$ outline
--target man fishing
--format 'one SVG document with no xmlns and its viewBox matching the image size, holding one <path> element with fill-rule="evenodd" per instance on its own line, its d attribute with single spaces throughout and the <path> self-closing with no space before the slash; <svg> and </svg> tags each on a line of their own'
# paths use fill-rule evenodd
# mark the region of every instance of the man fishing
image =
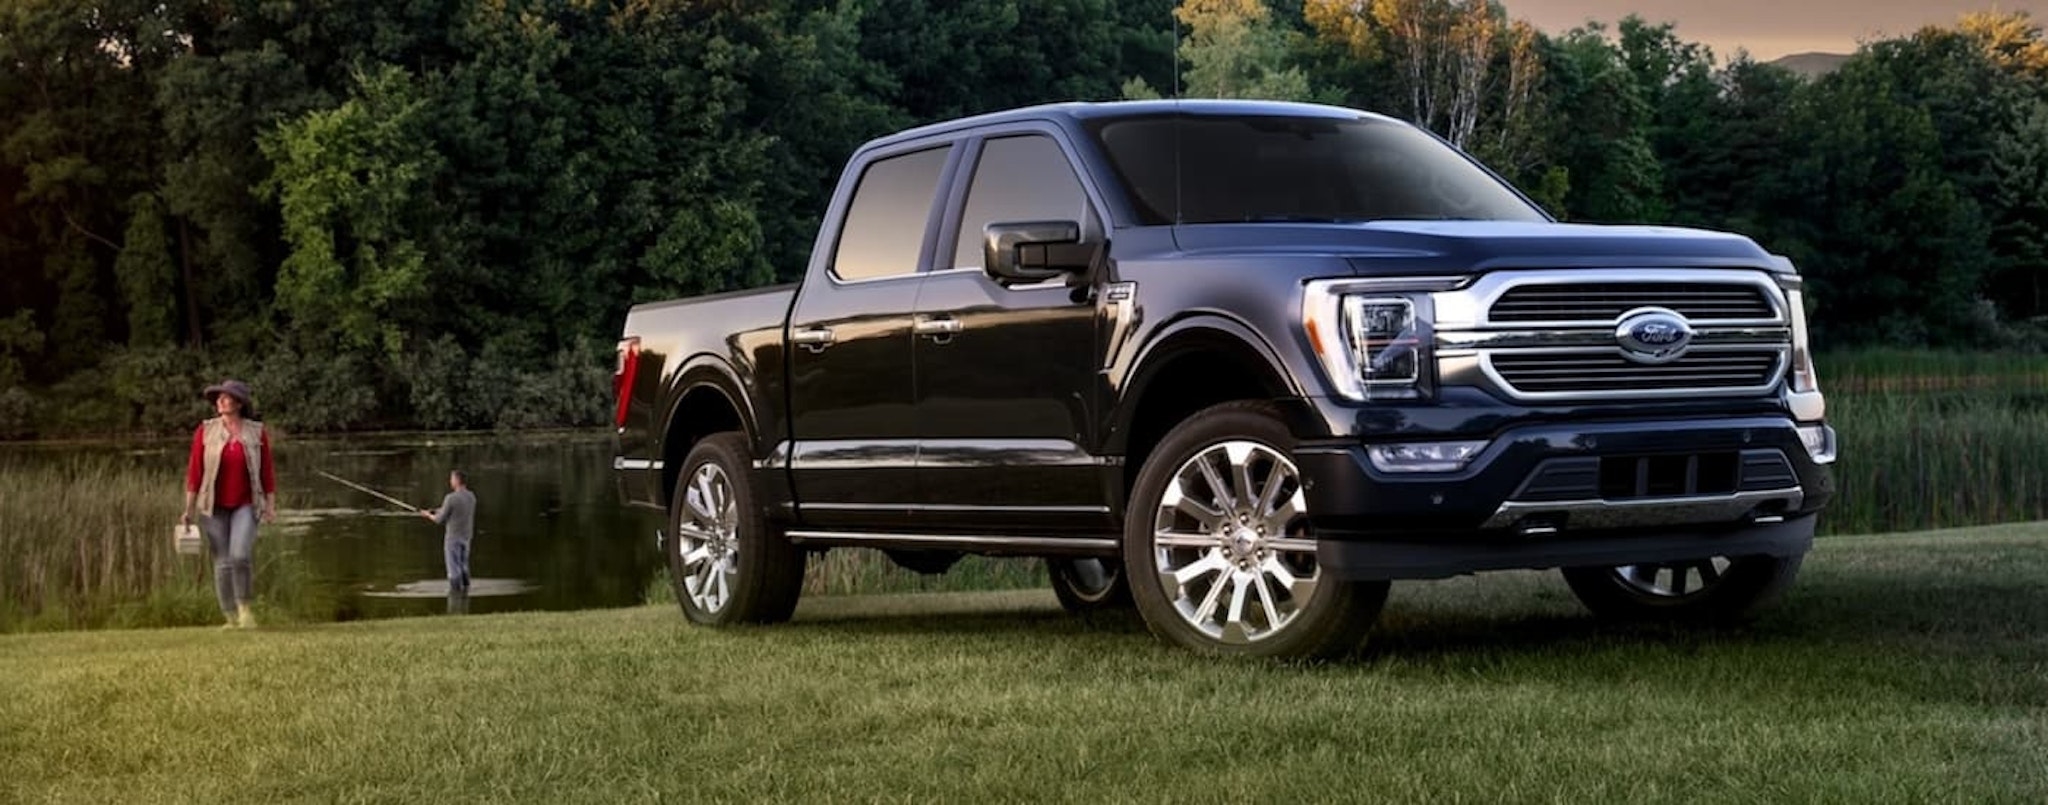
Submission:
<svg viewBox="0 0 2048 805">
<path fill-rule="evenodd" d="M 438 509 L 419 511 L 422 517 L 444 526 L 444 556 L 450 592 L 466 593 L 470 585 L 469 562 L 469 550 L 474 531 L 475 497 L 466 484 L 466 477 L 461 470 L 451 470 L 448 480 L 450 490 Z"/>
</svg>

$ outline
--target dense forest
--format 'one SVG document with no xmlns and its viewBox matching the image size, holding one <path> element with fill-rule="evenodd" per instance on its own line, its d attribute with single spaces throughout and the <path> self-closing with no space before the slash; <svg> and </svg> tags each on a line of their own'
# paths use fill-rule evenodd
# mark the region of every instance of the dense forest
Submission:
<svg viewBox="0 0 2048 805">
<path fill-rule="evenodd" d="M 252 381 L 262 414 L 290 429 L 515 427 L 602 422 L 608 408 L 612 344 L 628 303 L 785 280 L 800 272 L 827 194 L 851 149 L 864 140 L 908 125 L 1039 102 L 1152 96 L 1289 98 L 1357 106 L 1419 122 L 1487 162 L 1567 221 L 1668 223 L 1740 231 L 1796 261 L 1811 279 L 1821 347 L 1882 345 L 2043 350 L 2048 340 L 2048 41 L 2029 17 L 1985 13 L 1864 47 L 1838 69 L 1813 80 L 1739 54 L 1713 54 L 1659 23 L 1635 18 L 1540 33 L 1489 0 L 264 0 L 0 0 L 0 437 L 178 431 L 203 412 L 195 391 L 223 375 Z"/>
</svg>

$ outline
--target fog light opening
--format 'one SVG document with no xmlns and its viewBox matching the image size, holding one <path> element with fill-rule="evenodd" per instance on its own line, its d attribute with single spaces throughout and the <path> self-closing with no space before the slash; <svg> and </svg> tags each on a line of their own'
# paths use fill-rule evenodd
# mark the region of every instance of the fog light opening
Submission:
<svg viewBox="0 0 2048 805">
<path fill-rule="evenodd" d="M 1561 513 L 1531 515 L 1518 520 L 1514 528 L 1516 535 L 1524 537 L 1537 537 L 1559 534 L 1563 529 L 1568 515 Z"/>
<path fill-rule="evenodd" d="M 1375 469 L 1385 473 L 1448 473 L 1461 471 L 1490 444 L 1485 441 L 1457 441 L 1450 442 L 1397 443 L 1368 445 L 1366 449 L 1370 460 Z"/>
<path fill-rule="evenodd" d="M 1800 440 L 1814 462 L 1818 464 L 1830 464 L 1835 461 L 1837 452 L 1837 434 L 1831 426 L 1823 424 L 1799 426 L 1798 431 Z"/>
<path fill-rule="evenodd" d="M 1751 524 L 1758 525 L 1778 524 L 1785 521 L 1789 506 L 1787 502 L 1782 500 L 1774 500 L 1762 503 L 1754 508 L 1747 514 L 1746 518 Z"/>
</svg>

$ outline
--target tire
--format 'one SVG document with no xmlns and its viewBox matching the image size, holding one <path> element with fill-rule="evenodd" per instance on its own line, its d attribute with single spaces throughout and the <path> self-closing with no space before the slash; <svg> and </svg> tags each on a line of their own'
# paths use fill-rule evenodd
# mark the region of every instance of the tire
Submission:
<svg viewBox="0 0 2048 805">
<path fill-rule="evenodd" d="M 693 623 L 717 626 L 745 623 L 771 623 L 789 620 L 800 595 L 806 555 L 767 522 L 749 481 L 749 444 L 742 434 L 728 431 L 701 439 L 687 455 L 670 504 L 669 538 L 664 540 L 671 580 L 684 615 Z"/>
<path fill-rule="evenodd" d="M 1202 654 L 1282 658 L 1329 658 L 1355 651 L 1380 614 L 1390 583 L 1345 581 L 1324 577 L 1318 565 L 1299 473 L 1290 456 L 1295 440 L 1272 404 L 1234 401 L 1205 409 L 1174 427 L 1151 453 L 1138 476 L 1126 516 L 1124 562 L 1132 595 L 1149 629 L 1159 637 Z"/>
<path fill-rule="evenodd" d="M 1795 580 L 1803 562 L 1803 554 L 1789 557 L 1752 556 L 1732 558 L 1724 557 L 1671 563 L 1563 569 L 1563 576 L 1578 599 L 1597 616 L 1620 621 L 1711 624 L 1735 624 L 1752 618 L 1759 612 L 1777 601 Z"/>
<path fill-rule="evenodd" d="M 1086 615 L 1105 611 L 1129 609 L 1133 603 L 1128 582 L 1121 561 L 1111 558 L 1062 558 L 1047 558 L 1048 574 L 1055 594 L 1062 607 L 1071 614 Z"/>
</svg>

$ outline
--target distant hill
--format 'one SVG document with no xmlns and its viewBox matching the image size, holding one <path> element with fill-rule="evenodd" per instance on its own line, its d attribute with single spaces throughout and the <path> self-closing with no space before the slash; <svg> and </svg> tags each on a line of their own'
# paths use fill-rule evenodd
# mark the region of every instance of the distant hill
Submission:
<svg viewBox="0 0 2048 805">
<path fill-rule="evenodd" d="M 1809 52 L 1789 55 L 1776 60 L 1770 63 L 1782 67 L 1809 79 L 1815 79 L 1833 72 L 1849 59 L 1851 55 L 1819 52 Z"/>
</svg>

